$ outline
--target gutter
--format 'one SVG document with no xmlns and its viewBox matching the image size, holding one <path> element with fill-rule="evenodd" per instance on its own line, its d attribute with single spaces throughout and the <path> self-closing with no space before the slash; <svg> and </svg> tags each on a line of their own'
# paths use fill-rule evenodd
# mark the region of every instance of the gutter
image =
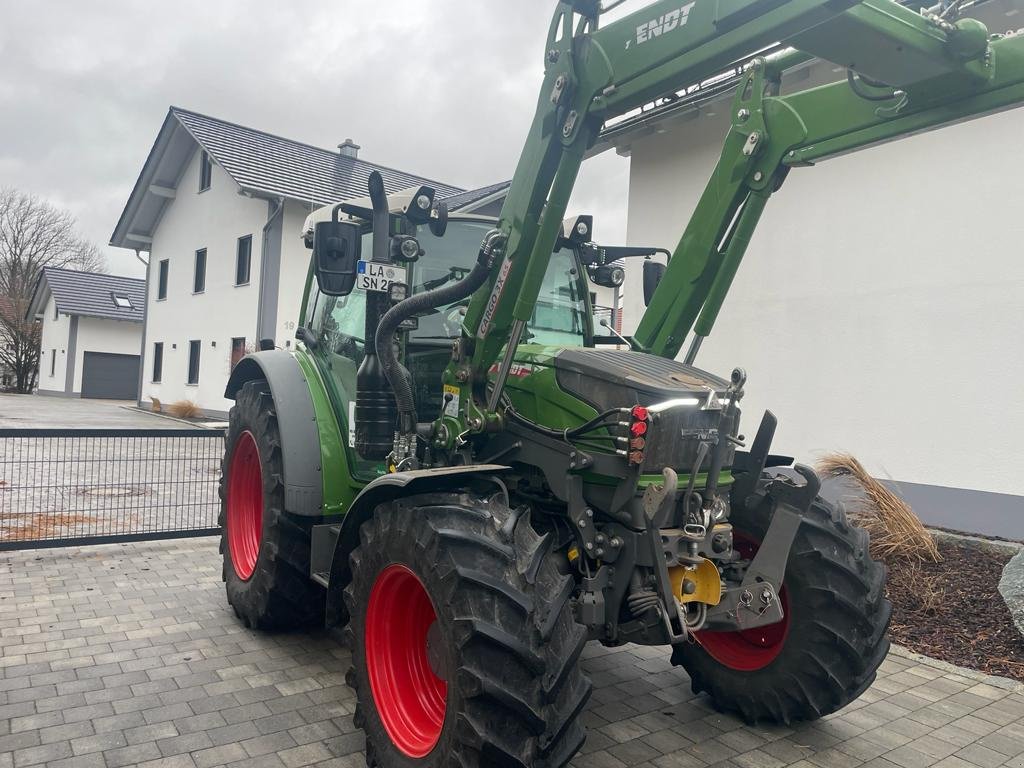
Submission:
<svg viewBox="0 0 1024 768">
<path fill-rule="evenodd" d="M 285 197 L 265 197 L 274 206 L 261 230 L 259 285 L 259 292 L 254 339 L 259 344 L 265 311 L 265 298 L 268 298 L 265 292 L 266 284 L 266 271 L 269 240 L 269 233 L 276 219 L 283 214 L 285 203 Z M 262 196 L 246 193 L 250 197 L 257 198 Z M 282 241 L 283 239 L 283 221 L 282 223 Z M 280 272 L 280 263 L 277 268 Z M 276 297 L 274 297 L 276 307 Z"/>
</svg>

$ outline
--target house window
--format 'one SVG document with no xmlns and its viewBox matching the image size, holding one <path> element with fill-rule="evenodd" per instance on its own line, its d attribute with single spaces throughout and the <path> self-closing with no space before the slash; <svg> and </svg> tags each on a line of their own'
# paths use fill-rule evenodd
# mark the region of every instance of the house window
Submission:
<svg viewBox="0 0 1024 768">
<path fill-rule="evenodd" d="M 205 289 L 206 266 L 207 256 L 207 250 L 205 248 L 195 251 L 195 263 L 193 293 L 202 293 Z"/>
<path fill-rule="evenodd" d="M 157 295 L 158 300 L 166 299 L 167 295 L 168 279 L 169 264 L 167 259 L 164 259 L 159 262 L 158 288 Z"/>
<path fill-rule="evenodd" d="M 236 285 L 244 285 L 250 283 L 251 261 L 252 235 L 247 235 L 238 239 L 236 258 Z"/>
<path fill-rule="evenodd" d="M 199 382 L 199 369 L 200 361 L 201 341 L 192 339 L 189 343 L 188 372 L 188 376 L 187 383 L 191 385 L 197 385 Z"/>
<path fill-rule="evenodd" d="M 201 154 L 200 169 L 199 191 L 201 192 L 210 188 L 212 176 L 212 162 L 207 152 L 203 151 Z"/>
<path fill-rule="evenodd" d="M 55 377 L 56 350 L 55 349 L 51 349 L 51 354 L 50 377 Z"/>
<path fill-rule="evenodd" d="M 236 364 L 246 355 L 246 341 L 245 337 L 234 337 L 231 341 L 231 352 L 230 365 L 233 370 Z"/>
<path fill-rule="evenodd" d="M 162 379 L 163 343 L 161 342 L 156 342 L 153 346 L 152 383 L 160 383 Z"/>
<path fill-rule="evenodd" d="M 59 319 L 59 311 L 58 307 L 55 301 L 54 307 L 53 320 L 56 321 Z"/>
<path fill-rule="evenodd" d="M 131 309 L 133 305 L 128 297 L 123 295 L 111 294 L 115 305 L 119 308 L 124 308 Z"/>
</svg>

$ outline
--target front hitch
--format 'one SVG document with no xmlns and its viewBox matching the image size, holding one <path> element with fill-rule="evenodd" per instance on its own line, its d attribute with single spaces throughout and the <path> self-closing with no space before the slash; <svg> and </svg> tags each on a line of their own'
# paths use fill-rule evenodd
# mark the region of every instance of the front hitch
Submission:
<svg viewBox="0 0 1024 768">
<path fill-rule="evenodd" d="M 799 485 L 791 475 L 776 475 L 767 488 L 767 494 L 771 501 L 771 522 L 755 556 L 748 567 L 741 584 L 726 590 L 717 606 L 709 608 L 703 630 L 728 631 L 744 630 L 776 623 L 782 620 L 783 612 L 779 595 L 792 545 L 803 516 L 808 512 L 820 489 L 820 480 L 810 467 L 798 463 L 793 470 L 805 481 Z"/>
</svg>

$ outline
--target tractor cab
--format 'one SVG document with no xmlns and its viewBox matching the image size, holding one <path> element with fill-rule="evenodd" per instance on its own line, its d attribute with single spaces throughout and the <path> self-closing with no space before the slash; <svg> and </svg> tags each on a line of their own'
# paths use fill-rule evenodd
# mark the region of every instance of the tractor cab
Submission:
<svg viewBox="0 0 1024 768">
<path fill-rule="evenodd" d="M 472 270 L 482 240 L 496 224 L 496 218 L 456 212 L 448 214 L 442 235 L 429 222 L 407 227 L 404 234 L 419 244 L 415 256 L 376 268 L 372 262 L 373 236 L 371 222 L 356 214 L 344 214 L 337 217 L 358 227 L 356 274 L 351 291 L 344 295 L 333 295 L 318 279 L 315 255 L 303 304 L 299 335 L 322 372 L 337 413 L 348 416 L 349 449 L 356 453 L 354 464 L 370 477 L 385 470 L 377 456 L 363 456 L 356 449 L 355 426 L 360 367 L 364 365 L 368 331 L 371 336 L 381 317 L 397 299 L 458 283 Z M 536 306 L 521 341 L 525 364 L 548 349 L 593 346 L 595 335 L 589 274 L 578 239 L 572 242 L 566 239 L 551 256 Z M 459 338 L 469 297 L 418 313 L 401 327 L 400 358 L 412 376 L 418 420 L 430 422 L 439 416 L 443 401 L 438 384 L 451 357 L 452 343 Z M 325 206 L 308 215 L 301 234 L 307 247 L 313 248 L 317 223 L 332 221 L 335 206 Z M 410 205 L 415 189 L 387 196 L 388 210 L 400 216 Z M 345 201 L 352 209 L 369 208 L 368 198 Z M 382 383 L 381 393 L 390 397 L 387 382 Z M 394 424 L 386 425 L 390 435 Z"/>
</svg>

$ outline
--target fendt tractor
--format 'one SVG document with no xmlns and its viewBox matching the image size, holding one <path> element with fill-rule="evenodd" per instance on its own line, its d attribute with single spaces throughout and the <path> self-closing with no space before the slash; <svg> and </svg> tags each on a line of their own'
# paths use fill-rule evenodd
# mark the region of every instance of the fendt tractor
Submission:
<svg viewBox="0 0 1024 768">
<path fill-rule="evenodd" d="M 370 175 L 366 198 L 343 201 L 311 214 L 304 236 L 312 254 L 295 348 L 259 351 L 236 365 L 225 393 L 233 400 L 223 465 L 222 548 L 228 601 L 247 626 L 292 628 L 320 624 L 338 628 L 351 649 L 353 686 L 370 766 L 563 766 L 585 740 L 581 718 L 592 687 L 578 660 L 586 643 L 662 645 L 715 706 L 753 722 L 813 719 L 838 710 L 866 691 L 888 649 L 884 569 L 869 556 L 867 534 L 819 496 L 819 480 L 811 469 L 770 451 L 776 419 L 766 412 L 749 441 L 739 430 L 746 374 L 738 367 L 725 379 L 694 366 L 766 204 L 794 167 L 1024 103 L 1024 36 L 992 35 L 955 0 L 922 10 L 883 0 L 661 0 L 603 27 L 597 0 L 558 3 L 543 54 L 544 79 L 535 116 L 498 220 L 451 212 L 429 187 L 387 192 L 379 174 Z M 609 120 L 734 67 L 741 72 L 720 160 L 666 268 L 646 260 L 647 310 L 630 338 L 593 328 L 590 286 L 621 281 L 620 261 L 655 249 L 600 246 L 588 217 L 565 220 L 567 203 L 583 158 Z M 814 58 L 831 61 L 848 75 L 833 84 L 782 94 L 783 73 Z"/>
</svg>

